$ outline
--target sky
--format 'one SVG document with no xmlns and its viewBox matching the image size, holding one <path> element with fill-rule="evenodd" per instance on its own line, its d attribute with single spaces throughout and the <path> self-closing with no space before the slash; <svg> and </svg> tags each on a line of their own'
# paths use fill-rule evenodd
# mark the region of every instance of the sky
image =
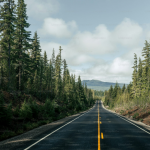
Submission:
<svg viewBox="0 0 150 150">
<path fill-rule="evenodd" d="M 28 22 L 30 26 L 27 30 L 32 32 L 32 37 L 35 31 L 37 31 L 40 41 L 42 52 L 46 51 L 49 59 L 51 58 L 53 49 L 53 47 L 57 56 L 60 45 L 63 49 L 62 54 L 62 59 L 66 59 L 70 73 L 75 74 L 77 78 L 80 74 L 82 80 L 90 80 L 94 79 L 106 82 L 116 82 L 128 84 L 132 79 L 134 53 L 137 53 L 138 58 L 142 56 L 142 51 L 146 39 L 149 43 L 150 35 L 150 1 L 148 0 L 85 0 L 25 0 L 27 7 Z"/>
</svg>

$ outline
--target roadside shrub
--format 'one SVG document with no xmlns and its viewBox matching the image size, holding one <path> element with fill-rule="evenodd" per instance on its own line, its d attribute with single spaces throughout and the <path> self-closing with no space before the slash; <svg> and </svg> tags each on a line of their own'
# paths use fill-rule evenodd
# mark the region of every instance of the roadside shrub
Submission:
<svg viewBox="0 0 150 150">
<path fill-rule="evenodd" d="M 50 101 L 50 99 L 46 99 L 45 106 L 44 104 L 46 114 L 50 117 L 51 116 L 54 114 L 54 110 L 53 101 Z"/>
<path fill-rule="evenodd" d="M 12 103 L 10 103 L 7 107 L 6 112 L 7 110 L 6 117 L 8 120 L 8 122 L 9 124 L 12 117 L 13 113 L 12 108 Z"/>
<path fill-rule="evenodd" d="M 123 114 L 125 112 L 122 110 L 121 109 L 120 114 Z"/>
<path fill-rule="evenodd" d="M 38 106 L 35 101 L 32 101 L 30 107 L 32 111 L 32 114 L 33 118 L 37 119 L 38 117 L 38 115 L 39 111 Z"/>
<path fill-rule="evenodd" d="M 47 124 L 47 122 L 48 121 L 44 120 L 39 122 L 38 123 L 39 126 Z"/>
<path fill-rule="evenodd" d="M 21 107 L 20 112 L 20 116 L 23 117 L 23 118 L 28 120 L 32 118 L 32 110 L 29 104 L 26 103 L 26 100 L 25 100 Z"/>
<path fill-rule="evenodd" d="M 4 98 L 2 94 L 0 94 L 0 122 L 1 120 L 0 126 L 7 125 L 9 124 L 12 116 L 12 104 L 11 104 L 6 108 L 4 104 Z"/>
<path fill-rule="evenodd" d="M 136 112 L 133 116 L 134 119 L 138 117 L 140 115 L 137 113 Z"/>
<path fill-rule="evenodd" d="M 13 112 L 13 114 L 15 117 L 19 117 L 20 113 L 20 110 L 18 105 Z"/>
<path fill-rule="evenodd" d="M 39 105 L 38 108 L 39 112 L 38 113 L 38 118 L 43 118 L 43 117 L 45 113 L 45 109 L 44 105 Z"/>
</svg>

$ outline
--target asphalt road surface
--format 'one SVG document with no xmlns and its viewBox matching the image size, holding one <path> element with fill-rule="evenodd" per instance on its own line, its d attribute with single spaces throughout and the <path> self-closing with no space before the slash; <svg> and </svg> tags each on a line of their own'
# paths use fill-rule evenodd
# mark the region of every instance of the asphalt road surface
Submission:
<svg viewBox="0 0 150 150">
<path fill-rule="evenodd" d="M 45 133 L 39 137 L 37 137 L 25 147 L 20 148 L 18 149 L 31 150 L 150 150 L 150 133 L 145 130 L 145 131 L 130 123 L 111 112 L 103 108 L 101 102 L 97 101 L 94 107 L 90 110 L 64 125 L 53 131 Z"/>
</svg>

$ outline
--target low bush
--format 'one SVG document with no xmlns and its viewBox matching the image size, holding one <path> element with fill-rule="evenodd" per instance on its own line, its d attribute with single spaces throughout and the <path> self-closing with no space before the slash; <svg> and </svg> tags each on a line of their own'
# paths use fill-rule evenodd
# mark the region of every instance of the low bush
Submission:
<svg viewBox="0 0 150 150">
<path fill-rule="evenodd" d="M 136 112 L 133 116 L 134 119 L 138 117 L 140 115 L 137 113 Z"/>
<path fill-rule="evenodd" d="M 9 125 L 12 117 L 12 104 L 11 104 L 6 107 L 4 103 L 4 98 L 2 94 L 0 94 L 0 122 L 1 120 L 0 126 L 4 126 Z"/>
<path fill-rule="evenodd" d="M 38 106 L 35 101 L 32 101 L 30 105 L 30 106 L 32 113 L 32 117 L 36 119 L 38 119 L 38 116 L 39 110 Z"/>
<path fill-rule="evenodd" d="M 44 106 L 45 110 L 45 113 L 49 116 L 47 117 L 53 116 L 54 112 L 53 100 L 52 102 L 51 100 L 47 98 Z"/>
<path fill-rule="evenodd" d="M 26 101 L 27 100 L 25 100 L 21 107 L 20 112 L 20 116 L 24 118 L 26 120 L 30 120 L 32 117 L 32 110 L 30 106 Z"/>
<path fill-rule="evenodd" d="M 20 110 L 18 105 L 14 110 L 13 113 L 14 117 L 19 117 L 20 115 Z"/>
</svg>

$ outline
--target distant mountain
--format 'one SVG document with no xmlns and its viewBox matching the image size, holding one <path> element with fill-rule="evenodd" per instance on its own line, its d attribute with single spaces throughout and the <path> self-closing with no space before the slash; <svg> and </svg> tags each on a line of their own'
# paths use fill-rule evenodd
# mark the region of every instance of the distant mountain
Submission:
<svg viewBox="0 0 150 150">
<path fill-rule="evenodd" d="M 82 84 L 85 83 L 87 84 L 88 88 L 90 88 L 96 90 L 104 90 L 102 91 L 107 90 L 108 90 L 111 85 L 114 87 L 116 83 L 109 82 L 105 82 L 97 80 L 84 80 L 83 79 Z M 125 83 L 118 83 L 118 84 L 121 88 L 124 84 Z M 127 85 L 126 83 L 125 85 Z"/>
</svg>

